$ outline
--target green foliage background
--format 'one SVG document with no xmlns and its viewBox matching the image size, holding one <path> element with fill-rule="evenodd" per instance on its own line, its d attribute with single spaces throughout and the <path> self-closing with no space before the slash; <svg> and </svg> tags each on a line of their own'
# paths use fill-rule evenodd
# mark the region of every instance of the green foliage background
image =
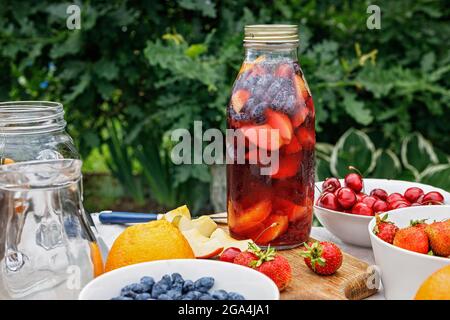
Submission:
<svg viewBox="0 0 450 320">
<path fill-rule="evenodd" d="M 366 25 L 368 1 L 299 0 L 255 1 L 224 0 L 220 1 L 190 0 L 166 1 L 78 1 L 82 11 L 81 30 L 68 30 L 66 24 L 68 3 L 51 1 L 22 1 L 2 0 L 0 8 L 0 100 L 54 100 L 64 102 L 69 133 L 73 136 L 89 170 L 94 171 L 104 170 L 103 162 L 118 177 L 125 190 L 138 202 L 144 201 L 149 188 L 157 202 L 170 207 L 184 200 L 199 209 L 207 202 L 206 189 L 210 180 L 207 166 L 188 166 L 174 167 L 166 157 L 172 145 L 168 135 L 172 128 L 191 128 L 194 120 L 202 120 L 205 127 L 224 127 L 225 108 L 232 83 L 243 58 L 242 36 L 244 25 L 258 23 L 294 23 L 300 26 L 300 61 L 312 91 L 317 111 L 317 136 L 319 141 L 333 144 L 350 126 L 364 130 L 379 148 L 389 148 L 399 155 L 403 137 L 417 130 L 443 154 L 450 154 L 450 93 L 449 89 L 450 53 L 448 49 L 450 30 L 449 18 L 450 8 L 445 1 L 418 0 L 378 1 L 382 13 L 381 30 L 368 30 Z M 136 180 L 137 173 L 145 178 Z"/>
</svg>

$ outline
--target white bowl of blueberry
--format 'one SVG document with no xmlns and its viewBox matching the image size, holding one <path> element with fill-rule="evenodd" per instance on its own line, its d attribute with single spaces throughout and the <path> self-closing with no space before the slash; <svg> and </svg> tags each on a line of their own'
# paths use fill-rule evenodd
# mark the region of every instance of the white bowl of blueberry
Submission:
<svg viewBox="0 0 450 320">
<path fill-rule="evenodd" d="M 163 260 L 136 264 L 114 270 L 98 277 L 84 287 L 79 296 L 79 300 L 278 300 L 280 295 L 277 287 L 272 280 L 263 274 L 252 269 L 237 265 L 210 260 L 181 259 L 177 260 Z"/>
<path fill-rule="evenodd" d="M 375 214 L 406 207 L 415 206 L 450 204 L 450 193 L 438 188 L 420 183 L 396 180 L 382 179 L 362 179 L 357 173 L 351 173 L 343 179 L 331 178 L 316 183 L 316 188 L 322 191 L 315 194 L 314 214 L 322 225 L 338 238 L 346 243 L 366 247 L 371 247 L 370 236 L 367 230 L 369 222 L 374 218 Z"/>
</svg>

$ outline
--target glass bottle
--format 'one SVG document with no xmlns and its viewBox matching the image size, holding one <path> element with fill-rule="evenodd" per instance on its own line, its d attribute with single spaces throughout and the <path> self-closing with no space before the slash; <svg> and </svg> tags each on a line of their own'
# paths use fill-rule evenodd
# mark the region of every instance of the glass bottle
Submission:
<svg viewBox="0 0 450 320">
<path fill-rule="evenodd" d="M 56 102 L 34 101 L 21 101 L 17 102 L 0 102 L 0 157 L 3 163 L 29 161 L 38 160 L 65 159 L 79 159 L 80 157 L 72 139 L 65 130 L 66 122 L 64 119 L 64 112 L 62 104 Z"/>
<path fill-rule="evenodd" d="M 92 279 L 103 272 L 102 256 L 86 217 L 82 204 L 81 185 L 81 160 L 64 159 L 62 160 L 52 160 L 23 162 L 0 166 L 0 299 L 77 299 L 80 290 Z"/>
<path fill-rule="evenodd" d="M 227 150 L 233 150 L 231 157 L 233 161 L 227 163 L 227 200 L 228 222 L 231 235 L 239 239 L 251 239 L 261 246 L 271 246 L 283 249 L 296 247 L 309 239 L 313 214 L 314 183 L 315 113 L 312 97 L 297 58 L 298 38 L 297 25 L 252 25 L 245 28 L 245 58 L 232 90 L 231 98 L 227 110 L 227 128 L 233 130 L 234 138 L 228 141 Z"/>
</svg>

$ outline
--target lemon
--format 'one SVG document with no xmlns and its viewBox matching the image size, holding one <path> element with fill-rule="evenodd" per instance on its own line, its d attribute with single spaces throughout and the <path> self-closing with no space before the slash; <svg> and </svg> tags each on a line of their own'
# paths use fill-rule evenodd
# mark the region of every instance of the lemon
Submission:
<svg viewBox="0 0 450 320">
<path fill-rule="evenodd" d="M 129 227 L 121 233 L 114 243 L 109 253 L 105 267 L 106 272 L 125 266 L 143 262 L 170 259 L 186 259 L 195 258 L 193 251 L 188 242 L 181 232 L 169 222 L 165 220 L 160 220 L 143 224 L 139 224 Z"/>
<path fill-rule="evenodd" d="M 415 298 L 417 300 L 450 300 L 450 265 L 449 265 L 435 272 L 425 280 L 417 292 Z"/>
</svg>

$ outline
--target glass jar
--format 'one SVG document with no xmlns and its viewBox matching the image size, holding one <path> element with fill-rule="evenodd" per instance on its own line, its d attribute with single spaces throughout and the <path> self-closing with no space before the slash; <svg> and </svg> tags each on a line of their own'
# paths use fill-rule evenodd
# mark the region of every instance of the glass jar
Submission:
<svg viewBox="0 0 450 320">
<path fill-rule="evenodd" d="M 233 150 L 232 161 L 227 163 L 227 205 L 229 229 L 233 237 L 240 239 L 251 239 L 261 246 L 271 246 L 283 249 L 295 247 L 308 240 L 311 229 L 313 214 L 314 183 L 315 113 L 311 94 L 297 59 L 298 37 L 297 26 L 287 25 L 254 25 L 245 27 L 245 58 L 232 90 L 232 94 L 227 111 L 227 128 L 233 130 L 232 146 L 228 145 L 226 150 Z"/>
<path fill-rule="evenodd" d="M 80 157 L 72 139 L 65 131 L 66 123 L 64 119 L 64 112 L 62 104 L 54 102 L 25 101 L 23 102 L 4 102 L 0 103 L 0 157 L 3 163 L 17 162 L 39 160 L 61 159 L 65 158 L 72 159 L 79 159 Z"/>
<path fill-rule="evenodd" d="M 81 186 L 81 160 L 65 160 L 30 161 L 0 166 L 0 299 L 77 299 L 80 290 L 95 276 L 103 273 L 103 265 L 100 250 L 85 215 L 82 203 Z"/>
</svg>

